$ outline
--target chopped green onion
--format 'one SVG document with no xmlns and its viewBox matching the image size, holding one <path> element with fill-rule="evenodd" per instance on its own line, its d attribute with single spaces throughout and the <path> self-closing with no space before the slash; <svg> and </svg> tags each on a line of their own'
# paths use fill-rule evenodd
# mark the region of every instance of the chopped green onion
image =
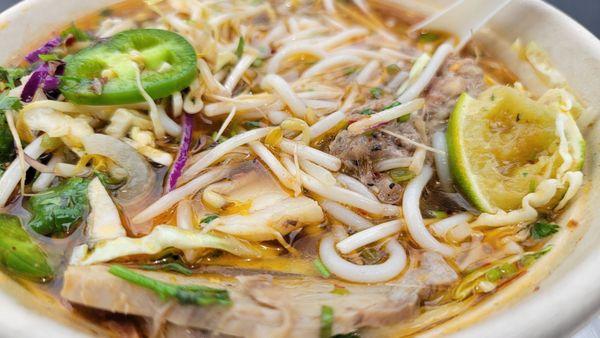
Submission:
<svg viewBox="0 0 600 338">
<path fill-rule="evenodd" d="M 114 177 L 110 176 L 110 174 L 96 170 L 95 169 L 94 174 L 100 181 L 105 188 L 109 190 L 115 190 L 119 188 L 124 184 L 126 180 L 124 179 L 118 179 Z"/>
<path fill-rule="evenodd" d="M 320 259 L 315 259 L 313 262 L 313 264 L 318 271 L 321 275 L 321 276 L 325 278 L 329 278 L 331 275 L 331 273 L 327 268 L 322 262 Z"/>
<path fill-rule="evenodd" d="M 49 134 L 45 134 L 42 136 L 41 147 L 44 149 L 49 151 L 53 151 L 63 145 L 61 138 L 57 137 L 51 137 L 47 135 Z"/>
<path fill-rule="evenodd" d="M 66 37 L 71 36 L 77 41 L 89 41 L 91 38 L 89 34 L 82 30 L 78 28 L 73 24 L 70 24 L 72 25 L 61 33 L 61 38 L 68 38 Z"/>
<path fill-rule="evenodd" d="M 347 295 L 351 293 L 346 289 L 347 288 L 341 287 L 336 285 L 332 291 L 331 292 L 332 294 L 341 295 Z"/>
<path fill-rule="evenodd" d="M 530 266 L 532 264 L 536 261 L 541 257 L 547 253 L 552 249 L 552 245 L 550 245 L 537 252 L 530 254 L 524 255 L 520 260 L 520 264 L 526 267 Z"/>
<path fill-rule="evenodd" d="M 384 107 L 382 110 L 383 111 L 390 109 L 397 106 L 401 105 L 401 103 L 397 101 L 395 101 L 390 104 Z"/>
<path fill-rule="evenodd" d="M 262 66 L 264 62 L 264 59 L 260 58 L 256 58 L 252 64 L 252 68 L 253 67 L 257 68 Z"/>
<path fill-rule="evenodd" d="M 108 271 L 112 274 L 120 278 L 132 283 L 151 290 L 158 294 L 161 299 L 174 298 L 181 304 L 192 304 L 201 306 L 217 304 L 224 305 L 230 305 L 231 301 L 227 290 L 223 290 L 197 285 L 179 285 L 167 283 L 151 278 L 119 265 L 112 265 Z"/>
<path fill-rule="evenodd" d="M 401 123 L 406 122 L 410 120 L 411 114 L 406 114 L 402 116 L 398 118 L 397 117 L 397 121 Z M 394 102 L 384 107 L 382 110 L 383 111 L 390 109 L 397 106 L 401 105 L 401 103 L 397 101 L 394 101 Z"/>
<path fill-rule="evenodd" d="M 437 41 L 440 37 L 439 35 L 431 32 L 425 32 L 427 33 L 422 33 L 419 38 L 419 41 L 422 42 L 427 43 Z"/>
<path fill-rule="evenodd" d="M 101 10 L 99 14 L 101 15 L 99 16 L 105 17 L 112 16 L 113 14 L 113 10 L 109 8 L 104 8 L 106 9 Z"/>
<path fill-rule="evenodd" d="M 339 334 L 332 336 L 332 338 L 360 338 L 360 334 L 357 332 L 349 332 L 351 333 Z"/>
<path fill-rule="evenodd" d="M 245 45 L 245 41 L 243 37 L 244 36 L 240 36 L 237 47 L 235 53 L 235 55 L 239 58 L 237 59 L 241 58 L 244 52 Z"/>
<path fill-rule="evenodd" d="M 384 257 L 381 252 L 373 248 L 366 248 L 362 250 L 361 250 L 359 255 L 365 262 L 365 264 L 369 265 L 373 265 L 379 263 Z"/>
<path fill-rule="evenodd" d="M 261 127 L 261 123 L 258 121 L 246 121 L 245 123 L 244 121 L 244 126 L 249 129 L 254 129 L 259 128 Z"/>
<path fill-rule="evenodd" d="M 500 269 L 495 268 L 490 270 L 486 273 L 486 277 L 488 281 L 492 282 L 496 282 L 502 278 L 502 273 L 498 270 Z"/>
<path fill-rule="evenodd" d="M 170 271 L 180 273 L 188 276 L 193 274 L 192 270 L 180 264 L 175 262 L 171 262 L 171 263 L 151 265 L 143 265 L 142 264 L 141 269 L 145 270 L 154 271 Z"/>
<path fill-rule="evenodd" d="M 345 68 L 344 69 L 344 75 L 350 75 L 356 72 L 359 69 L 356 67 L 347 67 Z"/>
<path fill-rule="evenodd" d="M 332 338 L 333 327 L 334 311 L 332 307 L 325 305 L 321 306 L 320 327 L 320 333 L 319 338 Z"/>
<path fill-rule="evenodd" d="M 387 66 L 386 67 L 386 72 L 391 75 L 394 75 L 400 72 L 401 70 L 399 66 L 395 64 L 391 64 Z"/>
<path fill-rule="evenodd" d="M 406 114 L 398 118 L 397 117 L 397 121 L 400 123 L 403 123 L 409 121 L 411 117 L 411 114 Z"/>
<path fill-rule="evenodd" d="M 227 139 L 226 137 L 222 135 L 217 139 L 216 140 L 217 133 L 216 131 L 212 133 L 211 138 L 212 138 L 214 142 L 219 143 L 226 141 Z"/>
<path fill-rule="evenodd" d="M 207 224 L 218 218 L 220 216 L 212 214 L 214 215 L 209 215 L 203 218 L 200 223 L 205 223 Z"/>
<path fill-rule="evenodd" d="M 513 263 L 508 263 L 499 267 L 499 269 L 501 273 L 503 278 L 507 278 L 515 275 L 518 271 L 518 270 L 517 266 Z"/>
<path fill-rule="evenodd" d="M 377 99 L 381 98 L 381 97 L 383 93 L 383 89 L 379 87 L 374 87 L 369 90 L 370 93 L 373 98 Z"/>
<path fill-rule="evenodd" d="M 39 54 L 38 57 L 43 61 L 47 61 L 45 62 L 51 61 L 55 61 L 60 59 L 60 57 L 56 54 Z"/>
<path fill-rule="evenodd" d="M 492 263 L 491 266 L 484 266 L 474 270 L 467 274 L 455 288 L 453 292 L 453 298 L 456 300 L 462 300 L 477 292 L 488 292 L 477 287 L 482 282 L 491 282 L 496 286 L 506 281 L 520 272 L 524 271 L 537 260 L 551 250 L 552 246 L 548 246 L 539 251 L 522 255 L 516 255 L 505 258 Z"/>
<path fill-rule="evenodd" d="M 535 192 L 535 191 L 537 187 L 537 181 L 534 179 L 533 179 L 529 181 L 529 192 L 531 193 Z"/>
<path fill-rule="evenodd" d="M 372 109 L 368 108 L 366 109 L 365 109 L 359 112 L 359 114 L 364 115 L 371 115 L 375 113 Z"/>
<path fill-rule="evenodd" d="M 443 219 L 448 217 L 448 214 L 446 212 L 437 210 L 433 210 L 435 211 L 431 211 L 435 218 L 439 219 Z"/>
<path fill-rule="evenodd" d="M 408 170 L 408 168 L 397 168 L 389 171 L 390 178 L 391 178 L 394 183 L 399 184 L 408 181 L 412 179 L 416 176 L 412 171 Z"/>
</svg>

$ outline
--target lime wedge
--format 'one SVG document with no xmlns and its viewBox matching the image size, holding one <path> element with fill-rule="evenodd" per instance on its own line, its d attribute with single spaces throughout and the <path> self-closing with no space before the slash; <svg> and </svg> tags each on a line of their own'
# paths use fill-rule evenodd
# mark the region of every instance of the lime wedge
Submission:
<svg viewBox="0 0 600 338">
<path fill-rule="evenodd" d="M 534 190 L 541 180 L 555 177 L 563 159 L 558 153 L 560 139 L 556 131 L 556 118 L 560 112 L 555 105 L 543 104 L 531 99 L 523 93 L 513 88 L 498 86 L 486 90 L 477 100 L 465 93 L 460 97 L 449 120 L 447 136 L 449 164 L 451 173 L 455 183 L 464 196 L 480 211 L 490 213 L 501 209 L 507 211 L 520 208 L 523 197 Z M 579 170 L 583 164 L 585 143 L 572 117 L 568 114 L 568 134 L 569 153 L 573 156 L 573 162 L 569 170 Z"/>
</svg>

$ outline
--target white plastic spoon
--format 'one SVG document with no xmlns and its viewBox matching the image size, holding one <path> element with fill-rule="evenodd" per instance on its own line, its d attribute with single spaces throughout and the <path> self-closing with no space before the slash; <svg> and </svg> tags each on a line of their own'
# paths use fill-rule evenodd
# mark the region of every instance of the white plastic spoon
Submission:
<svg viewBox="0 0 600 338">
<path fill-rule="evenodd" d="M 487 23 L 493 16 L 508 4 L 512 0 L 459 0 L 444 10 L 433 15 L 410 28 L 408 32 L 413 32 L 422 30 L 431 31 L 442 31 L 450 33 L 459 38 L 459 41 L 453 50 L 458 51 L 470 40 L 474 33 Z"/>
</svg>

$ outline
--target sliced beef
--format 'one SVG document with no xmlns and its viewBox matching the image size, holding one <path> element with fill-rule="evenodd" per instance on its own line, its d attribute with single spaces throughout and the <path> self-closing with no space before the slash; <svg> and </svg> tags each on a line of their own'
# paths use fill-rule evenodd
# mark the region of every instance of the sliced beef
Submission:
<svg viewBox="0 0 600 338">
<path fill-rule="evenodd" d="M 432 290 L 449 286 L 457 280 L 457 273 L 436 253 L 411 253 L 412 266 L 403 277 L 388 283 L 372 285 L 359 285 L 328 279 L 305 277 L 255 275 L 217 278 L 215 274 L 205 275 L 183 276 L 160 272 L 138 271 L 145 275 L 171 283 L 190 285 L 201 285 L 228 289 L 233 303 L 231 306 L 200 306 L 174 304 L 164 316 L 167 324 L 195 329 L 209 330 L 217 334 L 248 337 L 317 337 L 319 332 L 321 307 L 325 304 L 334 308 L 334 334 L 351 332 L 364 327 L 378 327 L 400 322 L 411 318 L 418 313 L 418 305 Z M 61 295 L 71 302 L 99 309 L 151 318 L 166 304 L 151 291 L 123 280 L 108 273 L 106 265 L 90 266 L 70 266 L 64 276 L 65 280 Z M 345 287 L 350 293 L 341 296 L 330 292 L 336 287 Z"/>
<path fill-rule="evenodd" d="M 434 130 L 439 126 L 445 124 L 458 98 L 463 92 L 467 92 L 472 96 L 476 96 L 482 92 L 485 87 L 483 70 L 479 67 L 474 59 L 470 58 L 462 58 L 453 54 L 446 61 L 438 74 L 431 82 L 425 96 L 426 104 L 423 110 L 424 119 L 428 122 L 429 131 Z"/>
<path fill-rule="evenodd" d="M 379 173 L 374 170 L 374 165 L 377 161 L 394 158 L 411 156 L 414 149 L 413 145 L 404 141 L 377 130 L 359 135 L 351 135 L 346 129 L 337 134 L 334 140 L 329 144 L 329 152 L 342 160 L 344 171 L 357 178 L 371 189 L 382 202 L 395 204 L 400 201 L 403 190 L 402 186 L 393 182 L 387 173 Z M 421 138 L 412 121 L 404 122 L 393 121 L 382 127 L 388 130 L 407 137 L 421 143 Z"/>
</svg>

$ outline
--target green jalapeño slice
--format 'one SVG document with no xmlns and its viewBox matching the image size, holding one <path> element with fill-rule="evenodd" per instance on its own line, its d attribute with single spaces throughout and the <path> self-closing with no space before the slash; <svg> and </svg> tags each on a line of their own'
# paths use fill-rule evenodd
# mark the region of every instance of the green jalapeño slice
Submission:
<svg viewBox="0 0 600 338">
<path fill-rule="evenodd" d="M 60 88 L 66 99 L 74 103 L 92 105 L 110 105 L 134 103 L 145 101 L 137 83 L 137 76 L 141 76 L 141 82 L 144 89 L 153 99 L 159 99 L 188 87 L 196 75 L 196 54 L 194 49 L 186 39 L 173 32 L 156 29 L 137 29 L 121 32 L 106 40 L 84 49 L 66 59 L 66 65 Z"/>
</svg>

